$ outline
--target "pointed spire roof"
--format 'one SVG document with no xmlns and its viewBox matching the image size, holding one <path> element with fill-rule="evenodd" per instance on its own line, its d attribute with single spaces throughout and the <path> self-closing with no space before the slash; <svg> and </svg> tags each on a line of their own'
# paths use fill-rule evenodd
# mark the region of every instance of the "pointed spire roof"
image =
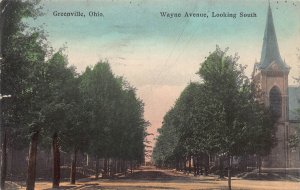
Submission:
<svg viewBox="0 0 300 190">
<path fill-rule="evenodd" d="M 259 69 L 265 69 L 274 62 L 283 70 L 288 70 L 289 66 L 283 61 L 280 55 L 277 39 L 274 26 L 272 12 L 271 7 L 269 2 L 268 12 L 266 26 L 264 36 L 262 49 L 260 63 L 257 65 Z"/>
</svg>

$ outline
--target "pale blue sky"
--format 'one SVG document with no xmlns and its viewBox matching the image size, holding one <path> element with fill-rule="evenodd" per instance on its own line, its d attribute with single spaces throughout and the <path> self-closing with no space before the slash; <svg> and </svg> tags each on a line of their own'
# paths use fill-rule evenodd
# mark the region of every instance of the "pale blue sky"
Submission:
<svg viewBox="0 0 300 190">
<path fill-rule="evenodd" d="M 240 57 L 240 64 L 248 65 L 247 74 L 251 73 L 255 59 L 259 60 L 264 32 L 268 4 L 268 0 L 204 0 L 200 1 L 190 0 L 167 0 L 163 1 L 147 0 L 126 0 L 122 1 L 110 0 L 48 0 L 43 2 L 45 15 L 36 20 L 32 25 L 40 25 L 45 23 L 44 29 L 48 32 L 48 38 L 52 46 L 57 49 L 66 43 L 69 62 L 77 67 L 79 72 L 83 71 L 87 65 L 94 65 L 99 59 L 108 59 L 114 72 L 118 75 L 126 77 L 130 83 L 137 87 L 139 96 L 143 99 L 146 105 L 146 111 L 145 116 L 153 125 L 150 131 L 154 131 L 160 126 L 163 116 L 173 103 L 188 82 L 198 80 L 196 73 L 205 56 L 215 49 L 216 43 L 222 48 L 230 47 L 230 54 L 238 53 Z M 300 48 L 300 1 L 284 1 L 280 0 L 271 2 L 275 27 L 281 55 L 292 68 L 290 78 L 299 74 L 297 55 L 297 48 Z M 241 12 L 256 13 L 257 17 L 253 18 L 183 18 L 162 18 L 160 12 L 204 12 L 210 16 L 212 12 L 227 12 L 239 14 Z M 53 11 L 64 12 L 82 11 L 87 17 L 53 17 Z M 103 13 L 105 17 L 88 17 L 89 10 Z M 294 82 L 291 78 L 290 84 Z"/>
</svg>

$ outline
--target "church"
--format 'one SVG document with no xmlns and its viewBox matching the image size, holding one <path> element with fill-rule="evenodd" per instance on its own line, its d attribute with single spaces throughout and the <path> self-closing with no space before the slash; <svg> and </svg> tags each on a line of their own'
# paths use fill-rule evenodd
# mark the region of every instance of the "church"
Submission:
<svg viewBox="0 0 300 190">
<path fill-rule="evenodd" d="M 300 168 L 300 148 L 291 148 L 288 143 L 291 136 L 300 131 L 300 121 L 299 114 L 295 111 L 300 108 L 300 88 L 295 86 L 289 86 L 288 79 L 289 73 L 291 68 L 288 65 L 281 57 L 275 31 L 272 12 L 270 4 L 269 4 L 266 23 L 261 54 L 261 58 L 259 62 L 255 63 L 253 73 L 253 79 L 254 81 L 260 89 L 263 95 L 263 100 L 266 106 L 269 107 L 272 113 L 276 118 L 276 125 L 275 123 L 277 143 L 270 154 L 263 159 L 263 167 L 268 168 Z"/>
</svg>

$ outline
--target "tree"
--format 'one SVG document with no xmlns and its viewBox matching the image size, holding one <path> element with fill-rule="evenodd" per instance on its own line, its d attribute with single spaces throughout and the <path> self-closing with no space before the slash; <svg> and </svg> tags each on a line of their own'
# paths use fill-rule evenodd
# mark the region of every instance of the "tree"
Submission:
<svg viewBox="0 0 300 190">
<path fill-rule="evenodd" d="M 78 77 L 71 80 L 66 87 L 65 92 L 65 96 L 63 97 L 68 97 L 68 105 L 66 109 L 65 127 L 60 132 L 61 141 L 62 145 L 62 149 L 72 155 L 70 175 L 70 182 L 75 185 L 76 179 L 76 171 L 77 151 L 84 151 L 88 149 L 89 145 L 89 138 L 92 133 L 89 128 L 90 122 L 89 120 L 90 114 L 85 106 L 84 101 L 79 89 L 79 86 L 81 82 L 81 77 Z"/>
<path fill-rule="evenodd" d="M 89 137 L 91 146 L 89 148 L 88 153 L 96 157 L 96 179 L 99 175 L 99 165 L 98 161 L 100 158 L 104 158 L 104 165 L 102 177 L 108 177 L 108 170 L 112 176 L 117 169 L 117 165 L 122 165 L 124 171 L 126 171 L 126 163 L 128 160 L 131 164 L 133 160 L 140 162 L 143 160 L 144 152 L 144 147 L 145 129 L 148 124 L 143 118 L 144 106 L 141 100 L 136 97 L 135 89 L 128 84 L 124 79 L 115 76 L 112 72 L 108 63 L 107 62 L 99 61 L 93 68 L 88 67 L 81 77 L 80 87 L 80 91 L 85 109 L 88 114 L 89 125 L 88 127 L 90 131 Z M 110 170 L 108 165 L 109 159 L 113 160 L 114 169 Z"/>
<path fill-rule="evenodd" d="M 27 111 L 29 105 L 27 101 L 31 70 L 34 64 L 43 61 L 45 50 L 43 46 L 43 42 L 39 31 L 29 30 L 30 32 L 25 33 L 25 29 L 29 29 L 21 22 L 22 18 L 35 17 L 39 15 L 39 11 L 37 7 L 38 2 L 10 1 L 5 0 L 1 2 L 1 11 L 0 24 L 1 34 L 0 38 L 1 46 L 1 94 L 12 96 L 9 100 L 4 102 L 1 99 L 2 108 L 6 108 L 1 110 L 2 116 L 2 121 L 5 127 L 1 126 L 2 134 L 5 138 L 7 135 L 8 129 L 10 133 L 14 132 L 13 128 L 19 132 L 19 128 L 25 125 L 26 120 L 22 113 Z M 6 162 L 5 159 L 2 163 L 1 188 L 4 189 L 5 175 Z M 6 154 L 6 150 L 3 150 L 3 158 Z"/>
<path fill-rule="evenodd" d="M 231 160 L 233 156 L 239 156 L 249 152 L 249 148 L 258 141 L 262 143 L 261 147 L 256 147 L 255 150 L 259 152 L 269 152 L 274 144 L 274 125 L 265 122 L 267 117 L 262 108 L 256 105 L 257 100 L 252 92 L 252 86 L 247 77 L 243 74 L 244 67 L 237 63 L 239 57 L 226 56 L 226 51 L 221 51 L 218 47 L 204 62 L 199 72 L 200 75 L 203 79 L 207 92 L 211 98 L 215 99 L 218 106 L 222 112 L 218 113 L 221 125 L 215 125 L 213 132 L 216 134 L 218 141 L 215 145 L 218 149 L 218 153 L 227 157 L 229 165 L 228 168 L 228 185 L 231 190 Z M 248 137 L 248 133 L 252 131 L 253 136 Z"/>
<path fill-rule="evenodd" d="M 113 150 L 114 148 L 113 157 L 121 159 L 121 163 L 122 162 L 130 161 L 131 171 L 134 160 L 141 164 L 144 160 L 144 146 L 145 130 L 149 123 L 144 120 L 144 104 L 140 99 L 136 97 L 136 93 L 134 88 L 127 83 L 123 78 L 118 78 L 118 80 L 122 85 L 122 93 L 120 106 L 117 110 L 116 125 L 115 123 L 114 128 L 112 131 L 112 136 L 114 144 Z M 123 169 L 126 175 L 125 168 Z M 127 111 L 130 110 L 130 112 Z"/>
<path fill-rule="evenodd" d="M 111 135 L 111 130 L 115 122 L 116 110 L 120 103 L 121 85 L 116 80 L 107 62 L 99 62 L 92 68 L 87 68 L 85 72 L 82 76 L 82 80 L 80 86 L 80 90 L 84 99 L 84 103 L 90 113 L 90 125 L 92 133 L 91 136 L 91 144 L 94 145 L 90 147 L 90 153 L 95 155 L 98 158 L 103 157 L 107 160 L 111 154 L 110 146 L 114 144 L 113 143 Z"/>
<path fill-rule="evenodd" d="M 179 141 L 178 134 L 177 132 L 176 134 L 176 128 L 174 125 L 174 118 L 176 117 L 174 108 L 171 108 L 166 114 L 164 117 L 163 124 L 161 128 L 158 131 L 160 134 L 155 145 L 153 152 L 153 158 L 155 162 L 156 165 L 159 166 L 165 167 L 170 166 L 171 163 L 172 165 L 171 159 L 173 155 L 173 153 Z"/>
<path fill-rule="evenodd" d="M 243 74 L 244 67 L 238 64 L 238 59 L 237 55 L 233 57 L 226 55 L 227 50 L 223 51 L 217 47 L 215 51 L 209 55 L 203 63 L 198 73 L 202 79 L 203 83 L 191 83 L 182 93 L 172 109 L 167 113 L 156 144 L 153 154 L 154 159 L 158 164 L 165 161 L 169 162 L 171 157 L 178 153 L 191 155 L 195 158 L 194 162 L 198 163 L 194 168 L 199 168 L 199 162 L 199 158 L 209 154 L 219 155 L 220 161 L 221 176 L 222 175 L 223 159 L 226 159 L 228 164 L 228 185 L 231 190 L 231 165 L 233 157 L 252 154 L 256 154 L 262 156 L 268 154 L 271 149 L 274 145 L 275 139 L 273 121 L 268 111 L 260 104 L 250 80 Z M 178 152 L 179 145 L 185 146 Z M 169 148 L 165 146 L 170 142 Z M 169 153 L 166 149 L 170 149 Z"/>
<path fill-rule="evenodd" d="M 48 97 L 47 91 L 47 87 L 45 78 L 44 73 L 45 65 L 44 58 L 46 53 L 42 54 L 42 48 L 41 51 L 41 55 L 35 64 L 32 60 L 32 70 L 31 68 L 32 73 L 29 78 L 26 95 L 26 102 L 28 105 L 26 113 L 22 113 L 25 119 L 24 124 L 29 129 L 27 129 L 30 135 L 29 157 L 28 162 L 27 181 L 27 185 L 26 190 L 32 190 L 34 189 L 36 173 L 36 165 L 37 149 L 38 139 L 42 130 L 44 125 L 45 117 L 43 109 L 46 108 Z"/>
<path fill-rule="evenodd" d="M 59 187 L 60 177 L 60 144 L 59 140 L 61 137 L 62 132 L 64 132 L 66 127 L 71 127 L 67 124 L 68 118 L 72 113 L 70 112 L 76 110 L 75 106 L 78 101 L 78 93 L 76 93 L 78 90 L 78 83 L 75 78 L 77 74 L 75 72 L 75 68 L 68 66 L 67 57 L 63 54 L 62 49 L 57 52 L 53 54 L 51 58 L 46 62 L 45 67 L 44 73 L 45 81 L 45 86 L 47 86 L 47 92 L 43 92 L 47 94 L 47 99 L 44 99 L 47 103 L 43 109 L 43 114 L 45 118 L 44 123 L 43 132 L 45 136 L 52 138 L 53 165 L 53 182 L 52 184 L 53 188 Z"/>
<path fill-rule="evenodd" d="M 183 91 L 172 109 L 168 112 L 164 118 L 163 127 L 159 130 L 160 134 L 157 140 L 157 143 L 154 149 L 153 155 L 154 161 L 158 164 L 162 162 L 174 162 L 178 169 L 179 169 L 180 162 L 184 162 L 192 157 L 198 160 L 197 167 L 202 159 L 207 161 L 208 154 L 214 152 L 213 142 L 212 139 L 217 140 L 210 136 L 209 130 L 211 129 L 212 121 L 215 123 L 218 119 L 208 120 L 214 116 L 213 114 L 216 109 L 213 104 L 209 103 L 205 93 L 206 91 L 202 83 L 190 83 Z M 196 176 L 199 172 L 199 167 L 198 166 L 194 171 Z M 205 167 L 206 175 L 208 170 L 208 165 L 206 162 Z M 165 157 L 160 158 L 160 154 L 163 156 L 169 155 L 167 158 Z M 169 147 L 163 148 L 164 147 L 169 144 Z M 165 154 L 169 152 L 170 150 L 170 154 Z"/>
</svg>

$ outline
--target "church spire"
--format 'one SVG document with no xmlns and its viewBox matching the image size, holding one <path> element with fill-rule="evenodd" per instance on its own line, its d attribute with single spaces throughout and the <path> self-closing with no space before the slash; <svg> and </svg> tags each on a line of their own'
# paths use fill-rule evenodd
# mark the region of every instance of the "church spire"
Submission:
<svg viewBox="0 0 300 190">
<path fill-rule="evenodd" d="M 266 26 L 264 36 L 260 63 L 258 66 L 259 69 L 264 69 L 266 68 L 274 62 L 282 69 L 285 70 L 290 68 L 283 62 L 281 57 L 280 54 L 276 36 L 275 29 L 273 21 L 272 10 L 271 11 L 270 0 L 269 2 L 267 18 Z"/>
</svg>

